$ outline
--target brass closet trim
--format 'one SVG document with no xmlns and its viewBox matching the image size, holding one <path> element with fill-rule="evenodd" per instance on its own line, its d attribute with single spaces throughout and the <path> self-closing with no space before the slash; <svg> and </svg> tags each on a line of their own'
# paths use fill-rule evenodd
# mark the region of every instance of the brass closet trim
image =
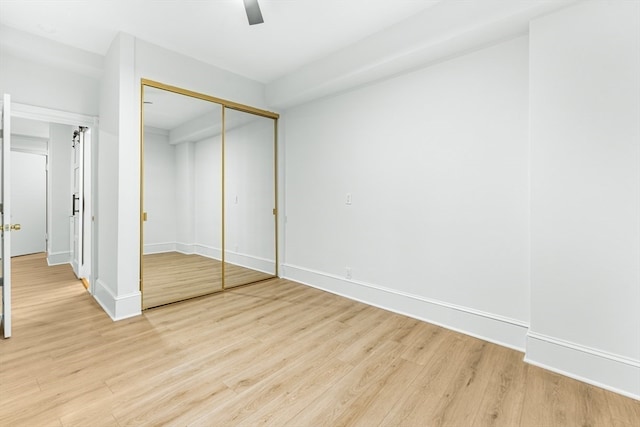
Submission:
<svg viewBox="0 0 640 427">
<path fill-rule="evenodd" d="M 278 134 L 278 118 L 274 118 L 273 122 L 274 124 L 274 140 L 273 144 L 274 162 L 274 206 L 275 236 L 275 277 L 279 277 L 279 251 L 278 240 L 279 233 L 278 220 L 279 216 L 278 195 L 278 152 L 277 148 Z"/>
<path fill-rule="evenodd" d="M 226 107 L 222 104 L 221 113 L 222 117 L 221 132 L 221 187 L 221 228 L 221 264 L 221 290 L 225 292 L 225 266 L 226 262 L 225 255 L 226 250 L 225 233 L 225 212 L 226 208 L 225 199 L 225 189 L 226 185 L 225 180 L 225 150 L 226 128 Z"/>
<path fill-rule="evenodd" d="M 280 114 L 273 112 L 257 108 L 243 104 L 192 91 L 174 86 L 143 78 L 142 78 L 140 83 L 144 86 L 148 86 L 200 99 L 208 101 L 222 105 L 224 107 L 273 119 L 278 119 Z"/>
<path fill-rule="evenodd" d="M 222 264 L 221 269 L 221 291 L 225 291 L 225 163 L 226 110 L 227 108 L 271 119 L 274 121 L 274 157 L 273 161 L 274 167 L 274 207 L 273 211 L 275 224 L 274 230 L 275 234 L 275 270 L 274 277 L 279 277 L 279 234 L 278 185 L 278 120 L 281 115 L 277 113 L 197 92 L 145 78 L 141 78 L 140 91 L 140 124 L 139 128 L 140 136 L 140 203 L 139 280 L 139 287 L 141 294 L 141 310 L 144 310 L 144 294 L 143 290 L 144 284 L 143 276 L 144 226 L 145 217 L 144 204 L 144 87 L 147 86 L 207 101 L 221 105 L 222 122 L 221 135 L 221 179 L 222 209 L 221 216 L 222 228 L 221 239 L 222 249 L 221 260 Z"/>
<path fill-rule="evenodd" d="M 140 136 L 140 216 L 139 220 L 140 228 L 139 232 L 140 236 L 139 249 L 139 287 L 141 295 L 141 311 L 144 310 L 144 305 L 143 301 L 144 297 L 143 286 L 143 262 L 144 240 L 144 222 L 145 218 L 144 211 L 144 150 L 145 145 L 144 140 L 144 83 L 140 85 L 140 124 L 139 128 Z"/>
</svg>

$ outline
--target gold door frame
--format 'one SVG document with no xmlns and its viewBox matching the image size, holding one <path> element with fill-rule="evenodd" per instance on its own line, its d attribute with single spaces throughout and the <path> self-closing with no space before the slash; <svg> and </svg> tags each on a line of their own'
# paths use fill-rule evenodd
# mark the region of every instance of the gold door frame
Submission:
<svg viewBox="0 0 640 427">
<path fill-rule="evenodd" d="M 207 101 L 221 105 L 222 117 L 221 140 L 221 170 L 222 176 L 221 185 L 222 203 L 221 207 L 222 229 L 221 239 L 222 285 L 222 291 L 225 290 L 225 159 L 225 139 L 226 131 L 225 114 L 227 108 L 267 118 L 273 119 L 274 125 L 273 151 L 274 155 L 274 205 L 273 212 L 275 224 L 274 230 L 275 234 L 275 277 L 279 276 L 278 213 L 278 152 L 277 147 L 279 114 L 271 111 L 265 110 L 239 103 L 151 80 L 141 77 L 140 92 L 140 204 L 139 208 L 140 214 L 139 287 L 141 294 L 141 309 L 144 310 L 143 273 L 144 227 L 146 216 L 144 210 L 144 86 L 163 90 Z"/>
</svg>

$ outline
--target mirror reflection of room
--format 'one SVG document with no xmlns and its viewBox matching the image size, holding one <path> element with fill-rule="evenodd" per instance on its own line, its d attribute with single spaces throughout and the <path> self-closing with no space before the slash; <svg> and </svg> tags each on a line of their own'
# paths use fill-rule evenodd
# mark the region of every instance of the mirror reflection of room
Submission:
<svg viewBox="0 0 640 427">
<path fill-rule="evenodd" d="M 245 112 L 227 109 L 225 113 L 225 255 L 224 279 L 225 288 L 229 288 L 268 279 L 276 275 L 275 244 L 275 218 L 273 210 L 275 206 L 275 174 L 274 120 Z"/>
<path fill-rule="evenodd" d="M 143 308 L 149 308 L 222 290 L 221 239 L 221 193 L 222 173 L 221 150 L 222 106 L 211 102 L 151 87 L 144 86 L 143 168 L 144 172 L 143 189 L 143 257 L 142 261 L 143 295 Z"/>
<path fill-rule="evenodd" d="M 275 146 L 274 119 L 226 108 L 214 102 L 145 85 L 143 89 L 143 165 L 142 236 L 143 244 L 141 265 L 143 304 L 144 309 L 217 292 L 227 288 L 259 282 L 276 276 L 275 189 Z"/>
</svg>

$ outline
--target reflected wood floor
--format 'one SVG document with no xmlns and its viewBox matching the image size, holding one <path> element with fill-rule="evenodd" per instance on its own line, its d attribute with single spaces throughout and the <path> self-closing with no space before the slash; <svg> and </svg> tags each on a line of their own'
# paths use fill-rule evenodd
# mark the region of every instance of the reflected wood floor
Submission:
<svg viewBox="0 0 640 427">
<path fill-rule="evenodd" d="M 7 426 L 319 426 L 639 426 L 640 402 L 523 363 L 521 353 L 285 280 L 277 279 L 147 311 L 141 316 L 113 323 L 74 277 L 69 266 L 47 267 L 43 256 L 27 256 L 14 259 L 14 337 L 0 341 L 0 425 Z"/>
<path fill-rule="evenodd" d="M 222 263 L 217 260 L 194 254 L 184 254 L 176 252 L 161 253 L 144 255 L 143 270 L 143 308 L 149 308 L 221 291 L 222 287 Z M 225 288 L 231 288 L 272 278 L 273 275 L 228 263 L 225 263 Z"/>
</svg>

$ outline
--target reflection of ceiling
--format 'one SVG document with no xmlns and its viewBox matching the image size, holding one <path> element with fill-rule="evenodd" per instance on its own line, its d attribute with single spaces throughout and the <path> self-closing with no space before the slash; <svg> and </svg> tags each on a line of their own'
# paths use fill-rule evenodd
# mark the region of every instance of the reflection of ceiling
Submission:
<svg viewBox="0 0 640 427">
<path fill-rule="evenodd" d="M 170 143 L 175 144 L 188 141 L 197 141 L 209 137 L 220 134 L 222 127 L 222 107 L 218 104 L 203 100 L 152 87 L 144 86 L 144 126 L 166 131 L 169 136 Z M 252 121 L 264 118 L 250 114 L 232 110 L 227 110 L 225 118 L 227 131 Z"/>
<path fill-rule="evenodd" d="M 207 101 L 151 87 L 145 86 L 144 91 L 144 117 L 145 125 L 168 131 L 186 123 L 199 117 L 207 115 L 219 123 L 221 118 L 221 106 Z"/>
</svg>

